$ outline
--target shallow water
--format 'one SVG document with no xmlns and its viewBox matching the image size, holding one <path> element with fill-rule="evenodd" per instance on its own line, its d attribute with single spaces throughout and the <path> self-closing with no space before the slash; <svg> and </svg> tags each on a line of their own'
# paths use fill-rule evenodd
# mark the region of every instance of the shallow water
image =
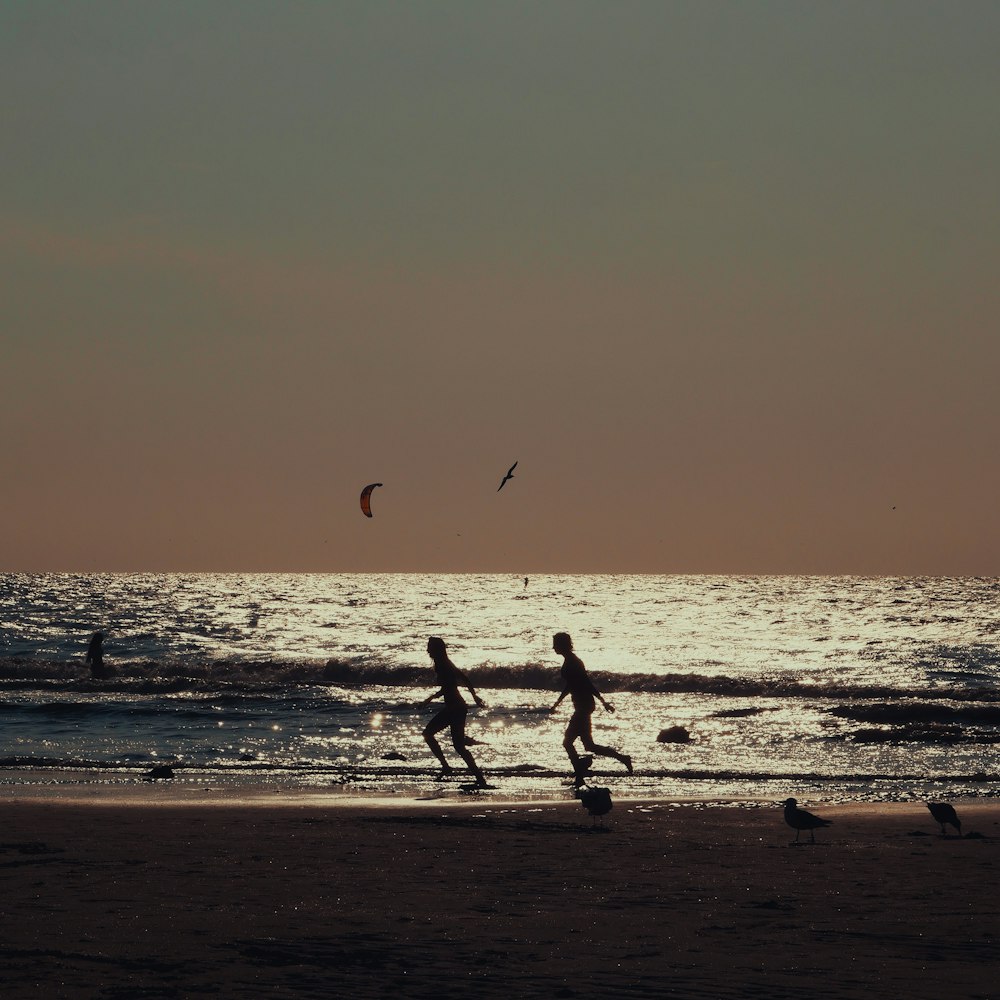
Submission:
<svg viewBox="0 0 1000 1000">
<path fill-rule="evenodd" d="M 434 689 L 425 639 L 440 634 L 489 705 L 469 713 L 469 735 L 485 742 L 473 751 L 493 782 L 510 794 L 562 794 L 568 766 L 560 743 L 569 708 L 547 715 L 560 684 L 550 636 L 568 630 L 598 686 L 618 710 L 594 715 L 596 740 L 632 753 L 636 774 L 627 778 L 615 761 L 598 759 L 594 778 L 623 794 L 882 799 L 995 794 L 1000 687 L 1000 649 L 994 616 L 1000 582 L 994 579 L 614 576 L 540 576 L 529 579 L 499 575 L 0 575 L 0 782 L 134 782 L 154 763 L 174 763 L 178 781 L 246 781 L 404 795 L 457 793 L 461 778 L 442 783 L 420 733 L 433 711 L 417 704 Z M 106 630 L 105 655 L 117 676 L 94 682 L 83 662 L 90 633 Z M 662 728 L 686 726 L 690 743 L 657 743 Z"/>
</svg>

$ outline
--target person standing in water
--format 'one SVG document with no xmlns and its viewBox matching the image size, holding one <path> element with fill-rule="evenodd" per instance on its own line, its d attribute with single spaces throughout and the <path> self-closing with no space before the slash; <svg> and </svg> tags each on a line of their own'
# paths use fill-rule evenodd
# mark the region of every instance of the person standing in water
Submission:
<svg viewBox="0 0 1000 1000">
<path fill-rule="evenodd" d="M 452 770 L 435 735 L 450 726 L 453 747 L 474 775 L 476 786 L 483 788 L 490 787 L 468 748 L 471 741 L 466 737 L 465 730 L 468 707 L 459 689 L 460 684 L 468 690 L 477 706 L 484 707 L 484 703 L 471 685 L 464 673 L 453 664 L 448 656 L 445 642 L 437 636 L 428 639 L 427 651 L 433 662 L 436 674 L 441 688 L 421 703 L 426 705 L 443 696 L 444 706 L 425 727 L 423 736 L 433 754 L 440 762 L 445 775 L 451 774 Z"/>
<path fill-rule="evenodd" d="M 632 758 L 609 747 L 596 744 L 593 738 L 591 717 L 596 707 L 595 699 L 600 701 L 605 710 L 614 713 L 614 707 L 606 701 L 591 681 L 583 663 L 573 650 L 572 638 L 566 633 L 560 632 L 553 637 L 553 650 L 564 658 L 561 673 L 564 683 L 564 688 L 549 712 L 554 714 L 567 694 L 571 696 L 574 710 L 565 732 L 563 744 L 574 770 L 574 786 L 578 788 L 585 783 L 585 775 L 593 759 L 578 755 L 574 743 L 579 739 L 588 753 L 614 758 L 625 766 L 629 774 L 633 773 Z"/>
<path fill-rule="evenodd" d="M 105 679 L 112 676 L 113 670 L 105 666 L 103 660 L 103 648 L 104 634 L 101 630 L 92 634 L 85 661 L 91 666 L 92 678 L 97 679 Z"/>
</svg>

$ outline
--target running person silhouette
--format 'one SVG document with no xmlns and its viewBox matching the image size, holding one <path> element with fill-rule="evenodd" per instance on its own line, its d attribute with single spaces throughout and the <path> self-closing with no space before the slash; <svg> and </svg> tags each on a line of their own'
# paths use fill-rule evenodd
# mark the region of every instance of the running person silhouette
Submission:
<svg viewBox="0 0 1000 1000">
<path fill-rule="evenodd" d="M 478 787 L 486 788 L 490 787 L 468 748 L 471 741 L 466 737 L 465 728 L 468 707 L 459 690 L 459 684 L 467 688 L 477 706 L 484 707 L 484 703 L 472 687 L 464 673 L 455 666 L 448 657 L 445 641 L 438 637 L 429 637 L 427 651 L 433 662 L 441 688 L 421 703 L 427 705 L 439 697 L 444 697 L 444 706 L 425 727 L 423 736 L 432 752 L 442 765 L 444 775 L 452 774 L 452 770 L 435 735 L 450 726 L 453 747 L 474 775 Z"/>
<path fill-rule="evenodd" d="M 565 732 L 563 744 L 574 770 L 574 786 L 578 788 L 585 783 L 585 776 L 591 761 L 577 753 L 574 744 L 578 738 L 589 754 L 611 757 L 622 763 L 630 775 L 633 771 L 632 758 L 609 747 L 596 744 L 593 738 L 591 717 L 596 707 L 595 699 L 600 701 L 605 710 L 614 713 L 614 707 L 606 701 L 590 680 L 583 662 L 574 652 L 571 636 L 561 631 L 553 637 L 553 650 L 564 658 L 561 673 L 564 683 L 564 689 L 549 712 L 554 714 L 567 694 L 571 696 L 574 710 Z"/>
</svg>

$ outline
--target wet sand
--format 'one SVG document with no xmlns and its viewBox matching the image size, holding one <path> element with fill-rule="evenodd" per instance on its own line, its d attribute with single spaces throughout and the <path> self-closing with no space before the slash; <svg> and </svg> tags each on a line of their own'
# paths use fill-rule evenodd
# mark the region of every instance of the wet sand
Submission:
<svg viewBox="0 0 1000 1000">
<path fill-rule="evenodd" d="M 625 997 L 759 998 L 996 997 L 1000 978 L 1000 917 L 995 897 L 1000 871 L 1000 804 L 957 804 L 970 838 L 942 837 L 923 805 L 819 807 L 803 796 L 801 805 L 835 821 L 812 845 L 793 846 L 779 806 L 618 802 L 603 830 L 574 802 L 515 804 L 486 799 L 366 804 L 318 796 L 188 800 L 151 790 L 93 798 L 4 795 L 0 807 L 0 980 L 5 998 L 260 997 Z"/>
</svg>

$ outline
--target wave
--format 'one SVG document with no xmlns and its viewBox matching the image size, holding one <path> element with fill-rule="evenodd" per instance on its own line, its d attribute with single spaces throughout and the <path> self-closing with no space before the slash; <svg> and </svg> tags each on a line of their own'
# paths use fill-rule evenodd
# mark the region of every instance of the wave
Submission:
<svg viewBox="0 0 1000 1000">
<path fill-rule="evenodd" d="M 970 724 L 992 726 L 1000 725 L 1000 704 L 971 704 L 951 705 L 934 702 L 901 702 L 884 704 L 862 704 L 838 705 L 828 710 L 831 715 L 856 721 L 903 725 L 908 724 Z"/>
<path fill-rule="evenodd" d="M 113 664 L 114 674 L 106 679 L 91 678 L 89 668 L 76 661 L 60 661 L 20 657 L 0 658 L 0 690 L 32 690 L 150 694 L 169 694 L 175 692 L 233 693 L 234 698 L 243 692 L 258 694 L 270 692 L 287 694 L 297 688 L 337 684 L 343 664 L 339 661 L 256 659 L 234 660 L 192 660 L 183 658 L 136 661 Z M 432 684 L 434 676 L 430 670 L 404 667 L 395 668 L 398 679 L 394 684 Z"/>
<path fill-rule="evenodd" d="M 865 744 L 902 743 L 946 744 L 1000 744 L 1000 704 L 943 704 L 939 702 L 909 702 L 839 705 L 827 710 L 830 715 L 858 722 L 879 724 L 844 734 L 838 734 L 837 738 Z"/>
<path fill-rule="evenodd" d="M 0 658 L 0 690 L 32 690 L 145 694 L 196 693 L 265 694 L 269 692 L 286 696 L 303 687 L 377 688 L 382 687 L 437 687 L 433 670 L 429 667 L 381 662 L 373 659 L 312 661 L 248 660 L 188 661 L 180 660 L 131 662 L 120 666 L 115 676 L 106 680 L 93 680 L 79 663 L 25 658 Z M 807 679 L 800 675 L 740 676 L 686 672 L 638 673 L 591 671 L 591 677 L 601 691 L 661 694 L 699 694 L 738 698 L 776 698 L 891 701 L 897 700 L 1000 704 L 1000 689 L 994 683 L 971 686 L 963 684 L 900 687 L 887 684 L 863 684 L 842 680 Z M 556 669 L 535 662 L 511 666 L 484 664 L 464 671 L 476 688 L 557 691 L 562 683 Z"/>
<path fill-rule="evenodd" d="M 123 703 L 104 700 L 71 702 L 57 701 L 38 703 L 5 703 L 2 707 L 3 718 L 9 722 L 34 718 L 67 721 L 100 721 L 102 716 L 110 723 L 122 718 L 155 720 L 167 725 L 190 721 L 203 724 L 208 710 L 212 712 L 212 718 L 220 721 L 245 720 L 265 713 L 265 707 L 256 702 L 248 705 L 232 703 L 230 711 L 224 711 L 218 700 L 213 698 L 210 704 L 193 703 L 165 704 L 158 702 L 137 702 Z M 342 703 L 308 704 L 310 710 L 318 714 L 335 711 Z M 288 709 L 300 707 L 286 703 L 282 706 Z"/>
</svg>

